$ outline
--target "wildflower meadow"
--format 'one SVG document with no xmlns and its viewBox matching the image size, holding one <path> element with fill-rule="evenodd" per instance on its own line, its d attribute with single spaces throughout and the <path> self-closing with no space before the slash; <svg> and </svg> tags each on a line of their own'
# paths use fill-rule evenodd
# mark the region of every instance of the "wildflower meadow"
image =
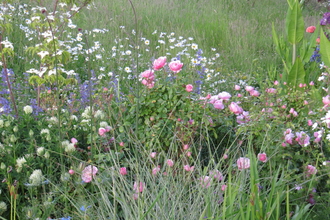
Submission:
<svg viewBox="0 0 330 220">
<path fill-rule="evenodd" d="M 261 1 L 211 0 L 143 0 L 3 0 L 0 6 L 0 220 L 30 220 L 160 219 L 227 219 L 231 220 L 330 219 L 330 61 L 330 1 L 278 0 Z"/>
</svg>

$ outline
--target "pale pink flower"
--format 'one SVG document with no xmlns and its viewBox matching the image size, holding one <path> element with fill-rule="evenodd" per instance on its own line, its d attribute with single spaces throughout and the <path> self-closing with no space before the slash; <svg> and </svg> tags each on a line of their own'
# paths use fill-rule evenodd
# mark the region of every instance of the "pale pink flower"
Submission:
<svg viewBox="0 0 330 220">
<path fill-rule="evenodd" d="M 124 146 L 124 142 L 120 142 L 119 144 L 122 148 Z"/>
<path fill-rule="evenodd" d="M 312 126 L 313 124 L 312 120 L 308 120 L 308 126 Z"/>
<path fill-rule="evenodd" d="M 238 115 L 239 114 L 243 113 L 243 109 L 236 103 L 235 102 L 231 102 L 231 103 L 228 107 L 231 112 Z"/>
<path fill-rule="evenodd" d="M 314 84 L 314 82 L 312 81 L 308 84 L 311 86 L 315 85 Z"/>
<path fill-rule="evenodd" d="M 295 140 L 303 147 L 305 147 L 309 145 L 310 144 L 309 140 L 310 142 L 310 138 L 305 132 L 301 131 L 302 132 L 296 132 L 296 138 Z"/>
<path fill-rule="evenodd" d="M 189 146 L 190 145 L 187 144 L 183 145 L 183 149 L 186 150 L 190 149 L 189 148 Z"/>
<path fill-rule="evenodd" d="M 192 172 L 194 170 L 194 166 L 184 165 L 184 170 L 190 172 Z"/>
<path fill-rule="evenodd" d="M 317 132 L 313 132 L 315 133 L 313 134 L 315 138 L 314 142 L 316 143 L 320 142 L 322 138 L 323 132 L 322 130 L 321 130 Z"/>
<path fill-rule="evenodd" d="M 169 167 L 173 167 L 174 165 L 174 164 L 173 160 L 169 159 L 166 161 L 166 162 Z"/>
<path fill-rule="evenodd" d="M 189 150 L 187 153 L 186 151 L 186 154 L 189 158 L 192 154 Z"/>
<path fill-rule="evenodd" d="M 126 167 L 121 167 L 120 170 L 120 174 L 123 175 L 127 175 L 127 171 Z"/>
<path fill-rule="evenodd" d="M 224 100 L 228 100 L 232 97 L 231 96 L 228 92 L 222 92 L 218 94 L 218 98 Z"/>
<path fill-rule="evenodd" d="M 180 60 L 175 60 L 177 61 L 173 61 L 168 64 L 170 65 L 168 65 L 171 70 L 175 73 L 176 73 L 180 72 L 183 66 L 183 62 L 182 64 Z"/>
<path fill-rule="evenodd" d="M 71 169 L 68 171 L 70 175 L 74 175 L 75 173 L 75 171 Z"/>
<path fill-rule="evenodd" d="M 249 92 L 251 96 L 257 97 L 261 94 L 256 90 L 253 90 Z"/>
<path fill-rule="evenodd" d="M 71 138 L 71 143 L 75 144 L 79 142 L 78 141 L 76 138 Z"/>
<path fill-rule="evenodd" d="M 222 191 L 225 191 L 227 187 L 227 185 L 222 185 L 221 188 Z"/>
<path fill-rule="evenodd" d="M 239 170 L 246 169 L 248 169 L 250 166 L 250 160 L 249 158 L 241 157 L 237 160 L 237 166 Z"/>
<path fill-rule="evenodd" d="M 223 156 L 223 159 L 227 159 L 228 157 L 227 153 L 226 155 L 225 153 Z"/>
<path fill-rule="evenodd" d="M 143 192 L 145 187 L 145 183 L 143 182 L 135 182 L 134 181 L 133 190 L 138 194 Z"/>
<path fill-rule="evenodd" d="M 193 90 L 193 85 L 189 84 L 187 85 L 186 86 L 186 91 L 188 92 L 192 92 Z"/>
<path fill-rule="evenodd" d="M 224 178 L 223 177 L 222 173 L 218 170 L 214 170 L 209 172 L 211 177 L 212 177 L 217 180 L 220 181 Z"/>
<path fill-rule="evenodd" d="M 239 90 L 242 88 L 238 85 L 235 85 L 234 89 L 238 91 Z"/>
<path fill-rule="evenodd" d="M 274 85 L 278 85 L 280 83 L 277 81 L 278 80 L 274 81 Z"/>
<path fill-rule="evenodd" d="M 85 168 L 82 172 L 82 180 L 87 183 L 92 181 L 93 177 L 95 177 L 98 171 L 98 168 L 94 166 L 90 165 L 86 167 Z"/>
<path fill-rule="evenodd" d="M 152 169 L 152 174 L 155 175 L 160 171 L 160 167 L 159 166 Z"/>
<path fill-rule="evenodd" d="M 268 88 L 267 87 L 266 92 L 272 94 L 274 94 L 278 91 L 274 88 Z"/>
<path fill-rule="evenodd" d="M 329 95 L 328 95 L 324 97 L 323 96 L 322 101 L 325 106 L 323 107 L 328 107 L 330 104 L 330 100 Z"/>
<path fill-rule="evenodd" d="M 155 158 L 157 154 L 156 152 L 151 152 L 150 155 L 151 158 Z"/>
<path fill-rule="evenodd" d="M 154 78 L 154 71 L 150 70 L 147 70 L 141 73 L 141 77 L 145 78 L 149 80 L 153 80 Z"/>
<path fill-rule="evenodd" d="M 214 102 L 213 105 L 215 109 L 220 109 L 220 110 L 224 109 L 225 106 L 224 105 L 222 101 L 223 100 L 218 100 Z"/>
<path fill-rule="evenodd" d="M 98 132 L 100 136 L 104 136 L 107 131 L 105 128 L 99 128 Z"/>
<path fill-rule="evenodd" d="M 254 87 L 250 86 L 246 86 L 245 89 L 247 92 L 250 92 L 254 90 Z"/>
<path fill-rule="evenodd" d="M 259 161 L 264 162 L 264 164 L 267 160 L 267 156 L 266 153 L 259 153 L 257 156 Z"/>
<path fill-rule="evenodd" d="M 311 165 L 307 165 L 306 169 L 307 171 L 306 170 L 307 176 L 314 175 L 318 172 L 317 171 L 316 167 L 315 167 Z"/>
<path fill-rule="evenodd" d="M 207 188 L 211 185 L 211 181 L 212 179 L 208 176 L 204 176 L 199 179 L 200 181 L 200 183 L 203 188 Z"/>
<path fill-rule="evenodd" d="M 154 60 L 153 64 L 153 68 L 154 70 L 158 70 L 162 68 L 166 65 L 166 57 L 162 56 L 164 57 L 159 57 L 158 59 Z"/>
</svg>

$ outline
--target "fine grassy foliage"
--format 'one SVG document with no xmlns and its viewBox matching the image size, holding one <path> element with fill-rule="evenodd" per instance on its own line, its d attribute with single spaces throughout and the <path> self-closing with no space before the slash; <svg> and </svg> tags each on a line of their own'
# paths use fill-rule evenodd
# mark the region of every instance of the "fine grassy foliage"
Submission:
<svg viewBox="0 0 330 220">
<path fill-rule="evenodd" d="M 217 1 L 213 0 L 147 1 L 54 1 L 7 1 L 0 4 L 0 55 L 1 59 L 0 108 L 0 219 L 7 219 L 272 219 L 327 219 L 330 214 L 325 208 L 329 206 L 330 150 L 329 146 L 330 134 L 329 58 L 327 50 L 330 46 L 329 36 L 330 14 L 319 15 L 310 11 L 310 3 L 295 0 L 283 1 Z"/>
</svg>

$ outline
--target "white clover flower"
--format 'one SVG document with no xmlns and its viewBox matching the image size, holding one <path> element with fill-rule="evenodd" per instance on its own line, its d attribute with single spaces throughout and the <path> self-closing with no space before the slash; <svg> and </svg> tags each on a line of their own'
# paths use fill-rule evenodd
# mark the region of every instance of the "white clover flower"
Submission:
<svg viewBox="0 0 330 220">
<path fill-rule="evenodd" d="M 43 147 L 38 147 L 37 150 L 37 155 L 39 156 L 43 156 L 45 152 L 45 148 Z"/>
<path fill-rule="evenodd" d="M 47 150 L 46 153 L 45 152 L 44 157 L 48 159 L 50 156 L 49 152 Z"/>
<path fill-rule="evenodd" d="M 75 151 L 76 149 L 73 143 L 69 143 L 69 144 L 65 146 L 65 152 L 69 153 Z"/>
<path fill-rule="evenodd" d="M 100 124 L 100 127 L 104 128 L 109 126 L 107 122 L 103 121 L 101 122 L 100 122 L 99 126 Z"/>
<path fill-rule="evenodd" d="M 62 141 L 61 146 L 62 144 L 62 148 L 63 146 L 64 148 L 71 143 L 67 140 L 64 141 Z"/>
<path fill-rule="evenodd" d="M 30 106 L 28 105 L 24 107 L 23 110 L 25 113 L 26 114 L 31 114 L 33 112 L 33 108 Z"/>
<path fill-rule="evenodd" d="M 49 129 L 42 129 L 40 133 L 41 135 L 46 134 L 48 134 L 49 136 L 50 132 Z"/>
<path fill-rule="evenodd" d="M 97 110 L 94 115 L 96 118 L 102 118 L 100 119 L 104 118 L 105 115 L 104 114 L 101 110 Z"/>
<path fill-rule="evenodd" d="M 7 210 L 7 206 L 5 202 L 1 201 L 0 204 L 0 214 L 1 214 L 5 211 Z"/>
<path fill-rule="evenodd" d="M 53 116 L 49 118 L 48 121 L 53 124 L 57 124 L 58 122 L 58 121 L 57 117 Z"/>
<path fill-rule="evenodd" d="M 16 165 L 18 168 L 22 168 L 22 166 L 25 165 L 23 164 L 27 162 L 25 158 L 23 157 L 16 159 Z"/>
<path fill-rule="evenodd" d="M 76 115 L 72 115 L 71 114 L 70 119 L 74 121 L 78 121 L 78 117 Z"/>
<path fill-rule="evenodd" d="M 43 180 L 43 178 L 42 171 L 39 169 L 35 170 L 34 170 L 32 174 L 31 174 L 29 178 L 30 182 L 30 184 L 34 186 L 38 186 L 41 185 L 41 184 Z"/>
</svg>

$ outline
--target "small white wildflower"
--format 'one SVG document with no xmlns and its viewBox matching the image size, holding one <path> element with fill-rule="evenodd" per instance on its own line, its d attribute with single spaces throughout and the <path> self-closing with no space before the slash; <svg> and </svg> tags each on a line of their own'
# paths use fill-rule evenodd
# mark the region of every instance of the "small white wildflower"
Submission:
<svg viewBox="0 0 330 220">
<path fill-rule="evenodd" d="M 65 148 L 65 152 L 69 153 L 75 151 L 75 147 L 73 143 L 70 143 L 66 145 Z"/>
<path fill-rule="evenodd" d="M 1 201 L 0 204 L 0 214 L 1 214 L 7 210 L 7 206 L 5 202 Z"/>
<path fill-rule="evenodd" d="M 50 131 L 49 133 L 49 129 L 42 129 L 40 133 L 42 134 L 40 135 L 44 134 L 48 134 L 49 136 Z"/>
<path fill-rule="evenodd" d="M 37 53 L 41 58 L 42 59 L 47 55 L 49 55 L 49 52 L 47 51 L 39 51 L 41 52 Z"/>
<path fill-rule="evenodd" d="M 125 51 L 126 56 L 127 55 L 131 55 L 132 52 L 130 50 L 126 50 L 128 51 Z"/>
<path fill-rule="evenodd" d="M 144 42 L 147 46 L 148 44 L 149 46 L 150 42 L 149 40 L 145 40 Z"/>
<path fill-rule="evenodd" d="M 126 67 L 124 68 L 125 72 L 129 73 L 132 72 L 130 68 L 128 67 Z"/>
<path fill-rule="evenodd" d="M 101 110 L 97 110 L 94 115 L 96 118 L 102 118 L 100 119 L 104 118 L 105 115 L 104 114 Z"/>
<path fill-rule="evenodd" d="M 198 45 L 194 43 L 192 43 L 191 47 L 193 50 L 197 50 L 198 49 Z"/>
<path fill-rule="evenodd" d="M 78 121 L 78 117 L 75 115 L 71 115 L 70 118 L 72 121 Z"/>
</svg>

